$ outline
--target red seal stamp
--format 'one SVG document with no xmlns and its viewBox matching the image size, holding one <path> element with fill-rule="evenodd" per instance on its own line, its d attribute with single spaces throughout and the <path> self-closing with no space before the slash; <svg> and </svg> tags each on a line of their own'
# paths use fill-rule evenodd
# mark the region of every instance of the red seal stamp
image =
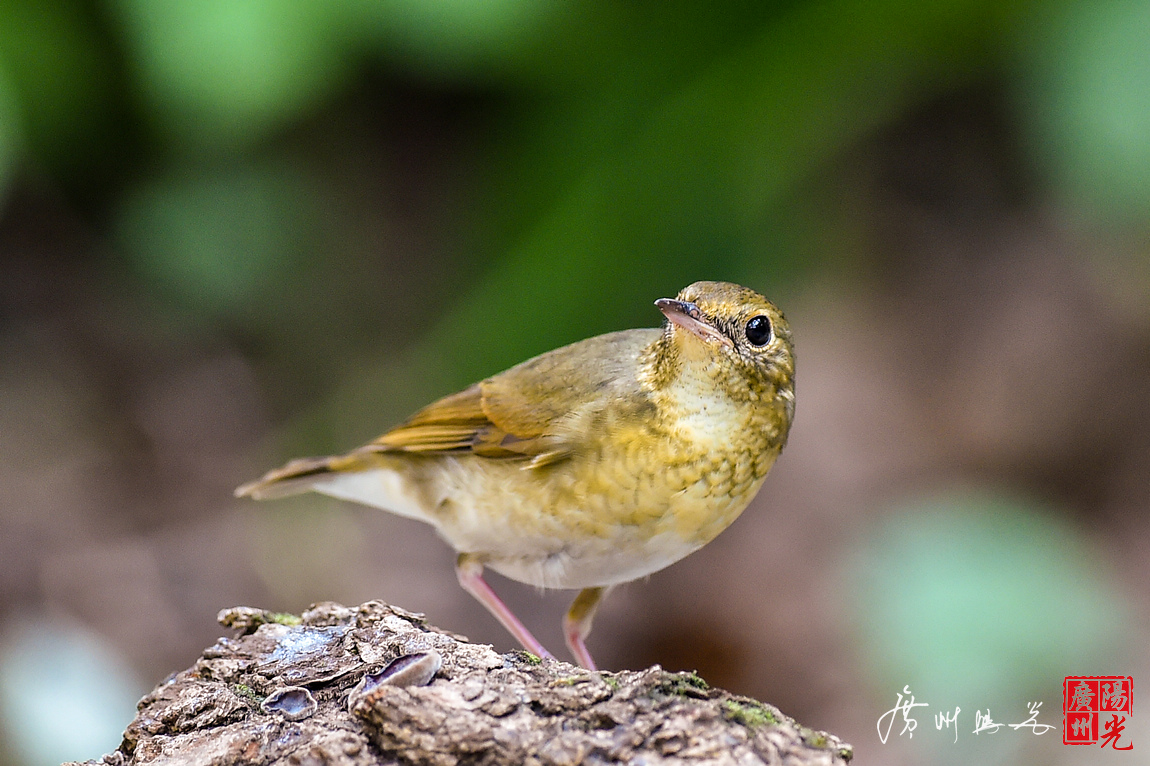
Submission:
<svg viewBox="0 0 1150 766">
<path fill-rule="evenodd" d="M 1069 676 L 1064 678 L 1063 697 L 1063 743 L 1070 745 L 1083 745 L 1098 744 L 1101 733 L 1102 747 L 1109 745 L 1115 749 L 1132 750 L 1132 743 L 1122 746 L 1118 745 L 1128 717 L 1132 716 L 1132 676 Z"/>
</svg>

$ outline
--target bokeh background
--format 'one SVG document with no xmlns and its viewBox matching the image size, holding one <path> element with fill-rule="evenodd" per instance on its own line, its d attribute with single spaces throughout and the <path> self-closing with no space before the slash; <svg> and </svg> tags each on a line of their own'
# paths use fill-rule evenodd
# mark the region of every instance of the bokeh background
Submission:
<svg viewBox="0 0 1150 766">
<path fill-rule="evenodd" d="M 298 612 L 314 601 L 385 599 L 505 651 L 513 643 L 455 584 L 450 551 L 423 525 L 314 496 L 261 505 L 231 498 L 232 487 L 293 456 L 346 450 L 375 436 L 422 404 L 534 354 L 599 332 L 659 323 L 652 302 L 697 279 L 731 279 L 764 291 L 787 311 L 799 353 L 797 416 L 790 443 L 757 500 L 725 535 L 681 564 L 615 592 L 600 613 L 590 647 L 606 668 L 697 669 L 709 682 L 778 704 L 788 714 L 854 742 L 860 763 L 1110 763 L 1118 754 L 1061 745 L 1061 731 L 972 733 L 976 709 L 1003 724 L 1026 721 L 1028 702 L 1043 702 L 1037 722 L 1059 726 L 1064 675 L 1147 674 L 1150 501 L 1150 1 L 846 0 L 699 3 L 604 0 L 7 0 L 0 4 L 0 763 L 24 766 L 97 756 L 115 747 L 140 695 L 217 638 L 216 611 L 237 603 Z M 570 593 L 542 594 L 492 575 L 494 585 L 548 644 L 561 649 L 559 622 Z M 918 729 L 881 743 L 875 725 L 906 684 L 916 696 Z M 1148 762 L 1150 726 L 1127 721 L 1125 762 Z M 933 715 L 958 707 L 959 732 L 936 730 Z"/>
</svg>

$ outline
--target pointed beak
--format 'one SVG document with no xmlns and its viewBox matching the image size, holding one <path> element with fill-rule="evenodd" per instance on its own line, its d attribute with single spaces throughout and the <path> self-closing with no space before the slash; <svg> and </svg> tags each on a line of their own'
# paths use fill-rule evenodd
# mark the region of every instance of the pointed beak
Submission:
<svg viewBox="0 0 1150 766">
<path fill-rule="evenodd" d="M 655 304 L 670 322 L 688 331 L 703 340 L 716 342 L 729 346 L 734 345 L 730 339 L 711 325 L 707 323 L 697 305 L 691 302 L 665 298 L 655 300 Z"/>
</svg>

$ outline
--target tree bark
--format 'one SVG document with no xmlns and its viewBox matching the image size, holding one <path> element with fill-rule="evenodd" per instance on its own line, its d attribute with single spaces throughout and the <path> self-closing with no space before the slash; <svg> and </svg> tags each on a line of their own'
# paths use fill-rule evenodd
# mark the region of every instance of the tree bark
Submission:
<svg viewBox="0 0 1150 766">
<path fill-rule="evenodd" d="M 332 603 L 317 604 L 299 617 L 243 607 L 222 611 L 220 621 L 238 632 L 235 638 L 220 638 L 192 667 L 170 677 L 143 698 L 118 750 L 102 758 L 105 764 L 293 764 L 454 766 L 458 764 L 533 764 L 555 766 L 589 763 L 682 764 L 839 764 L 851 760 L 851 748 L 832 735 L 802 727 L 772 706 L 712 688 L 694 674 L 665 672 L 658 665 L 639 672 L 589 672 L 558 660 L 542 660 L 522 651 L 503 654 L 427 625 L 422 617 L 377 601 L 351 608 Z"/>
</svg>

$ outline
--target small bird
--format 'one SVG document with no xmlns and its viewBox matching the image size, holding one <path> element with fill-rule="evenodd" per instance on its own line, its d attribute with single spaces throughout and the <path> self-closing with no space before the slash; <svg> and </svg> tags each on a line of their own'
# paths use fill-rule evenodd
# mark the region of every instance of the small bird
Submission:
<svg viewBox="0 0 1150 766">
<path fill-rule="evenodd" d="M 687 286 L 674 298 L 654 301 L 667 320 L 661 328 L 623 330 L 591 338 L 542 354 L 431 404 L 379 438 L 344 455 L 297 459 L 236 490 L 236 495 L 265 500 L 310 490 L 427 522 L 457 551 L 457 580 L 528 650 L 541 657 L 552 657 L 482 578 L 485 566 L 517 581 L 544 588 L 580 589 L 564 619 L 565 642 L 583 668 L 596 668 L 585 643 L 598 604 L 612 586 L 653 574 L 702 547 L 733 522 L 753 498 L 786 442 L 794 411 L 794 352 L 791 331 L 780 310 L 758 293 L 736 284 L 704 281 Z"/>
</svg>

